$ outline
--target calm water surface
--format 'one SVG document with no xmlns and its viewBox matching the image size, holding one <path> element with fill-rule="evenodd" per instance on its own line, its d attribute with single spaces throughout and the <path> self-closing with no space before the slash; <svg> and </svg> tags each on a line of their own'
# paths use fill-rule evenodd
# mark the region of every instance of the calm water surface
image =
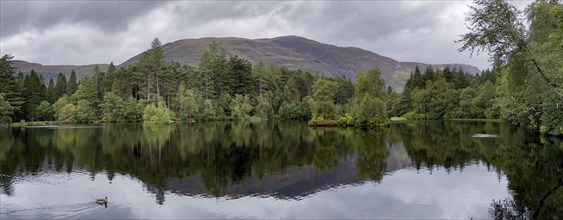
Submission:
<svg viewBox="0 0 563 220">
<path fill-rule="evenodd" d="M 500 123 L 480 122 L 437 122 L 394 124 L 388 129 L 366 131 L 358 129 L 311 129 L 301 122 L 263 122 L 259 123 L 199 123 L 191 125 L 160 125 L 52 126 L 0 129 L 0 218 L 226 218 L 349 218 L 437 218 L 441 219 L 464 218 L 492 218 L 500 216 L 516 216 L 541 219 L 563 217 L 563 144 L 559 139 L 543 138 Z M 107 196 L 109 201 L 107 206 L 96 205 L 95 200 Z"/>
</svg>

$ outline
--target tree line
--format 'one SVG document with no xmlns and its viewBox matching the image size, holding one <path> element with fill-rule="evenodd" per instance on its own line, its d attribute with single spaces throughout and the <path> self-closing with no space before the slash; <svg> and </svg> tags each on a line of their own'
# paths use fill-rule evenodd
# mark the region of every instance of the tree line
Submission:
<svg viewBox="0 0 563 220">
<path fill-rule="evenodd" d="M 154 39 L 149 50 L 145 51 L 134 65 L 117 68 L 111 63 L 107 72 L 101 72 L 96 66 L 93 76 L 82 78 L 78 84 L 74 73 L 67 81 L 61 73 L 55 83 L 52 79 L 46 87 L 39 76 L 33 72 L 29 75 L 15 74 L 10 62 L 13 57 L 6 55 L 0 61 L 0 114 L 1 121 L 40 120 L 56 120 L 64 123 L 115 122 L 158 122 L 212 120 L 246 120 L 251 118 L 311 120 L 312 124 L 330 122 L 338 125 L 365 126 L 380 126 L 388 124 L 390 116 L 401 116 L 408 119 L 420 119 L 487 118 L 502 119 L 553 135 L 563 135 L 563 62 L 561 58 L 563 54 L 563 7 L 559 1 L 539 0 L 529 5 L 525 12 L 529 25 L 524 25 L 519 11 L 503 0 L 477 0 L 472 14 L 468 17 L 470 33 L 461 36 L 462 50 L 467 50 L 490 53 L 494 64 L 493 69 L 484 71 L 474 76 L 457 69 L 444 68 L 435 70 L 429 67 L 423 73 L 417 67 L 408 80 L 402 93 L 396 93 L 387 87 L 387 93 L 379 70 L 373 69 L 366 73 L 358 72 L 355 81 L 341 77 L 331 78 L 314 75 L 308 72 L 259 62 L 253 65 L 246 59 L 236 56 L 227 56 L 218 44 L 212 43 L 202 55 L 197 66 L 165 61 L 158 37 Z"/>
<path fill-rule="evenodd" d="M 1 61 L 2 72 L 0 76 L 0 108 L 3 122 L 20 121 L 54 120 L 63 123 L 120 122 L 157 122 L 211 120 L 245 120 L 253 116 L 265 119 L 284 119 L 309 120 L 314 116 L 310 106 L 319 106 L 324 100 L 313 100 L 313 83 L 322 84 L 329 81 L 330 87 L 331 111 L 336 114 L 336 106 L 347 103 L 355 93 L 351 79 L 321 77 L 302 70 L 293 70 L 275 65 L 267 65 L 261 62 L 252 65 L 248 60 L 236 56 L 228 57 L 217 43 L 212 43 L 197 65 L 187 65 L 176 62 L 167 62 L 160 47 L 160 41 L 155 37 L 150 49 L 144 52 L 136 64 L 117 68 L 111 62 L 106 73 L 95 67 L 93 75 L 83 78 L 78 83 L 74 71 L 68 81 L 62 73 L 55 81 L 50 80 L 46 86 L 42 81 L 42 77 L 33 71 L 29 74 L 15 74 L 15 70 L 11 65 L 12 56 L 6 54 Z"/>
<path fill-rule="evenodd" d="M 430 66 L 422 73 L 417 66 L 414 71 L 410 76 L 406 83 L 404 90 L 401 94 L 395 93 L 391 93 L 390 109 L 389 114 L 392 116 L 401 116 L 407 119 L 414 120 L 425 120 L 456 119 L 460 118 L 467 119 L 497 119 L 499 116 L 498 109 L 495 103 L 495 94 L 496 70 L 487 70 L 475 75 L 471 75 L 458 69 L 451 69 L 447 67 L 443 69 L 435 70 Z"/>
</svg>

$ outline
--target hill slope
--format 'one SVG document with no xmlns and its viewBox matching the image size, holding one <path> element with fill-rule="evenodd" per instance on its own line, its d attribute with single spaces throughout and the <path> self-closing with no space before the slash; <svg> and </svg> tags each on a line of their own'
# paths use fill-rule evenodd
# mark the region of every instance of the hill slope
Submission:
<svg viewBox="0 0 563 220">
<path fill-rule="evenodd" d="M 394 90 L 401 91 L 411 72 L 418 66 L 423 71 L 429 64 L 414 62 L 401 62 L 360 48 L 340 47 L 321 43 L 305 38 L 294 36 L 285 36 L 269 39 L 220 38 L 185 39 L 162 45 L 165 57 L 169 61 L 175 61 L 187 64 L 196 64 L 199 60 L 201 55 L 213 41 L 219 43 L 225 53 L 230 56 L 238 55 L 247 59 L 254 63 L 260 60 L 267 64 L 276 64 L 295 69 L 300 69 L 327 76 L 344 76 L 348 78 L 355 78 L 355 71 L 361 71 L 366 72 L 369 68 L 377 67 L 382 71 L 382 75 L 388 85 L 392 86 Z M 472 74 L 479 72 L 478 68 L 468 65 L 460 64 L 431 64 L 435 68 L 443 68 L 448 65 L 452 68 L 460 68 Z M 137 55 L 120 65 L 130 65 L 137 61 L 141 55 Z"/>
<path fill-rule="evenodd" d="M 37 73 L 43 76 L 44 80 L 47 82 L 52 78 L 54 78 L 55 82 L 59 72 L 60 73 L 63 73 L 67 79 L 69 78 L 72 70 L 74 69 L 79 80 L 85 76 L 93 75 L 93 70 L 97 65 L 101 72 L 106 72 L 109 65 L 107 64 L 102 64 L 80 65 L 45 65 L 18 60 L 14 60 L 11 65 L 15 67 L 20 71 L 25 74 L 30 73 L 32 69 Z"/>
<path fill-rule="evenodd" d="M 300 69 L 326 76 L 343 76 L 354 79 L 356 70 L 366 72 L 369 68 L 378 67 L 381 71 L 384 79 L 395 91 L 402 91 L 404 85 L 410 74 L 417 65 L 423 71 L 429 64 L 414 62 L 402 62 L 363 49 L 350 47 L 338 47 L 333 45 L 325 44 L 301 37 L 295 36 L 285 36 L 268 39 L 218 38 L 185 39 L 165 44 L 162 47 L 166 60 L 175 61 L 186 64 L 197 64 L 202 54 L 214 40 L 219 43 L 225 53 L 229 56 L 237 55 L 247 59 L 254 63 L 260 60 L 267 64 L 283 65 L 291 69 Z M 79 79 L 92 73 L 93 68 L 97 65 L 103 73 L 107 70 L 108 64 L 97 64 L 77 66 L 69 65 L 60 65 L 54 66 L 44 65 L 22 61 L 14 61 L 14 66 L 24 73 L 28 73 L 33 69 L 37 72 L 42 74 L 46 81 L 55 76 L 60 72 L 64 73 L 68 78 L 72 69 L 75 70 Z M 472 74 L 479 72 L 478 68 L 468 65 L 460 64 L 431 64 L 435 68 L 443 68 L 448 65 L 452 68 L 460 68 Z M 120 65 L 124 66 L 133 64 L 139 59 L 140 53 Z"/>
</svg>

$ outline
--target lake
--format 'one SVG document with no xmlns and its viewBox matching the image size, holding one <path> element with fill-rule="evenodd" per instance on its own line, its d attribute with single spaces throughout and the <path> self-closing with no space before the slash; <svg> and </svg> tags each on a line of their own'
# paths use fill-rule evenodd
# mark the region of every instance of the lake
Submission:
<svg viewBox="0 0 563 220">
<path fill-rule="evenodd" d="M 0 129 L 0 218 L 162 218 L 273 218 L 277 219 L 304 218 L 356 219 L 361 218 L 425 218 L 440 219 L 517 217 L 541 219 L 563 217 L 563 143 L 560 139 L 540 137 L 523 129 L 496 122 L 446 122 L 393 123 L 389 128 L 375 130 L 324 128 L 308 128 L 305 122 L 276 122 L 242 123 L 227 122 L 168 125 L 126 125 L 112 124 L 97 126 L 46 126 Z M 95 204 L 96 199 L 108 196 L 107 206 Z"/>
</svg>

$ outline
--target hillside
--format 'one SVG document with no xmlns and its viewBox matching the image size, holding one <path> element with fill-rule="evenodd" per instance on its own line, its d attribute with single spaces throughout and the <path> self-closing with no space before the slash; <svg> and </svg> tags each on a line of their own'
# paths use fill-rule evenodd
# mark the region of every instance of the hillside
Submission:
<svg viewBox="0 0 563 220">
<path fill-rule="evenodd" d="M 237 55 L 247 59 L 254 63 L 261 60 L 267 64 L 283 65 L 291 69 L 300 69 L 327 76 L 343 76 L 354 79 L 356 71 L 365 71 L 376 66 L 382 71 L 382 75 L 387 84 L 397 91 L 402 91 L 403 87 L 411 72 L 418 66 L 422 70 L 426 69 L 428 64 L 413 62 L 401 62 L 363 49 L 351 47 L 338 47 L 333 45 L 325 44 L 301 37 L 295 36 L 286 36 L 269 39 L 218 38 L 184 39 L 162 45 L 166 60 L 175 61 L 186 64 L 197 64 L 201 55 L 214 40 L 220 44 L 224 52 L 229 56 Z M 69 76 L 71 69 L 75 70 L 79 79 L 92 73 L 93 68 L 98 65 L 101 71 L 106 71 L 108 64 L 98 64 L 78 66 L 66 65 L 49 66 L 21 61 L 15 61 L 14 66 L 24 73 L 29 73 L 33 68 L 36 72 L 44 74 L 45 81 L 61 72 Z M 459 64 L 431 64 L 435 68 L 442 68 L 448 65 L 452 68 L 460 68 L 472 74 L 479 72 L 477 68 L 469 65 Z M 139 59 L 140 53 L 119 65 L 124 66 L 133 64 Z"/>
<path fill-rule="evenodd" d="M 425 70 L 428 64 L 413 62 L 401 62 L 363 49 L 350 47 L 339 47 L 321 43 L 305 38 L 294 36 L 285 36 L 269 39 L 220 38 L 184 39 L 162 45 L 166 60 L 189 64 L 196 64 L 203 52 L 207 49 L 209 44 L 215 41 L 220 44 L 226 54 L 230 56 L 238 55 L 254 62 L 261 60 L 268 64 L 274 64 L 283 65 L 295 69 L 301 69 L 327 76 L 343 76 L 354 79 L 356 71 L 364 71 L 377 66 L 381 71 L 387 85 L 391 85 L 394 90 L 401 91 L 410 74 L 418 64 L 421 70 Z M 469 65 L 459 64 L 431 64 L 435 68 L 442 68 L 446 66 L 460 68 L 472 74 L 479 72 L 477 68 Z M 137 55 L 120 65 L 130 65 L 137 61 L 141 55 Z"/>
<path fill-rule="evenodd" d="M 32 69 L 39 74 L 42 75 L 47 83 L 51 78 L 56 78 L 60 72 L 64 74 L 68 79 L 70 76 L 72 70 L 74 69 L 79 80 L 85 76 L 92 75 L 94 67 L 97 66 L 103 72 L 107 71 L 109 64 L 102 64 L 80 65 L 45 65 L 18 60 L 13 60 L 12 65 L 25 74 L 30 73 Z"/>
</svg>

